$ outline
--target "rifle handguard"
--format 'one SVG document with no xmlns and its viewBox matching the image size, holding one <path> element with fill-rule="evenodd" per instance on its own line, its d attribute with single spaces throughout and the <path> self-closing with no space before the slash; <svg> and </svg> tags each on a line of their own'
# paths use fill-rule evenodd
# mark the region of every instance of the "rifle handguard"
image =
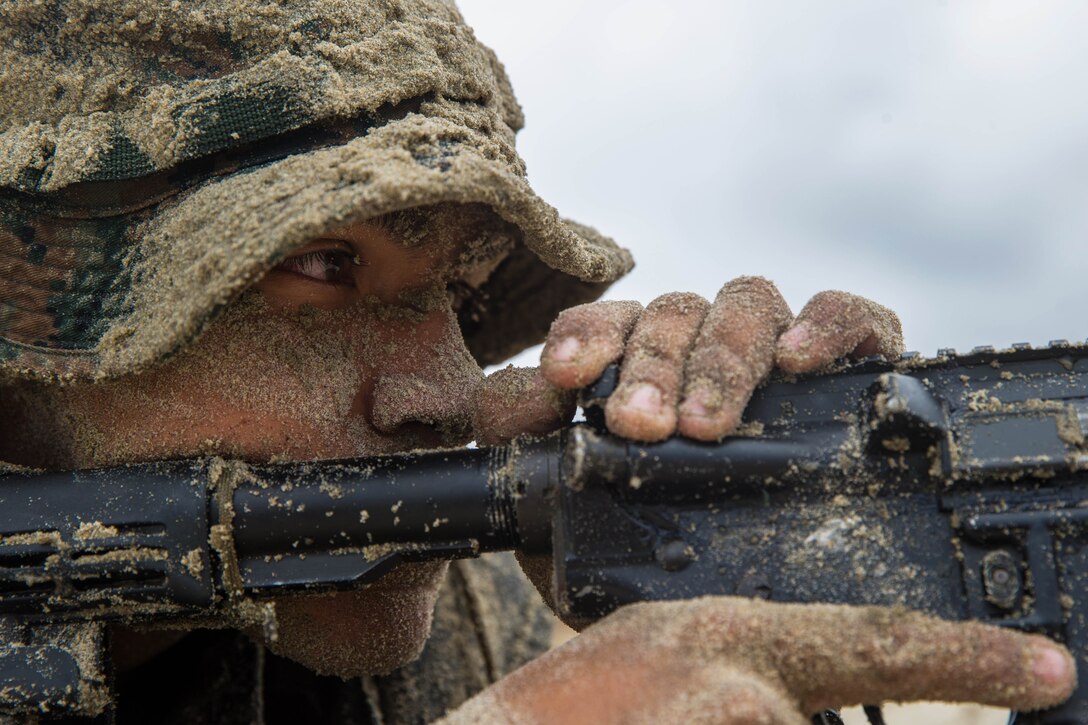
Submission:
<svg viewBox="0 0 1088 725">
<path fill-rule="evenodd" d="M 217 616 L 239 600 L 291 591 L 358 587 L 402 561 L 473 556 L 485 551 L 516 548 L 553 552 L 559 605 L 569 617 L 598 618 L 629 602 L 725 594 L 784 601 L 907 606 L 950 619 L 974 619 L 1049 635 L 1070 647 L 1082 672 L 1088 672 L 1088 631 L 1083 618 L 1088 596 L 1088 473 L 1088 350 L 1062 344 L 1047 349 L 945 354 L 933 360 L 870 361 L 827 375 L 775 380 L 755 392 L 738 435 L 712 445 L 675 438 L 659 444 L 638 444 L 605 433 L 599 407 L 615 380 L 606 376 L 585 396 L 586 422 L 541 439 L 524 439 L 505 447 L 330 462 L 252 466 L 215 460 L 147 465 L 105 471 L 7 476 L 0 480 L 0 614 L 9 645 L 0 656 L 0 698 L 11 708 L 39 705 L 86 714 L 101 712 L 103 673 L 73 652 L 65 667 L 56 664 L 59 636 L 45 642 L 36 635 L 74 626 L 98 627 L 104 618 L 157 619 Z M 1063 706 L 1016 721 L 1052 725 L 1088 722 L 1087 682 Z M 47 669 L 70 679 L 61 687 L 38 676 Z"/>
</svg>

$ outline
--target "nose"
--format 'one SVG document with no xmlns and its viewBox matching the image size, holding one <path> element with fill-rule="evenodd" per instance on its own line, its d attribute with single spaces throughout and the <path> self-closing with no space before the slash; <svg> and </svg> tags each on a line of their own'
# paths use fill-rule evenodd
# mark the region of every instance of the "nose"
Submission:
<svg viewBox="0 0 1088 725">
<path fill-rule="evenodd" d="M 442 310 L 428 315 L 422 322 L 392 330 L 400 338 L 384 347 L 392 354 L 383 353 L 374 370 L 370 422 L 380 432 L 387 435 L 401 435 L 430 445 L 459 445 L 471 440 L 471 405 L 484 377 L 482 370 L 469 353 L 453 312 Z"/>
</svg>

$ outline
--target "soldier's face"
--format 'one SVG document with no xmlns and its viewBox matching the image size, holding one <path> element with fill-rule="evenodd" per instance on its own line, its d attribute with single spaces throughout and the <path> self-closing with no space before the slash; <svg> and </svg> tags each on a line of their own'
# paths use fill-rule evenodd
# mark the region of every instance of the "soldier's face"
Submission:
<svg viewBox="0 0 1088 725">
<path fill-rule="evenodd" d="M 405 246 L 385 227 L 364 223 L 331 231 L 292 254 L 212 324 L 195 343 L 158 368 L 112 382 L 71 388 L 61 408 L 74 467 L 113 465 L 130 461 L 216 454 L 256 461 L 345 457 L 466 443 L 470 437 L 469 404 L 484 375 L 467 351 L 446 292 L 452 266 L 472 229 L 460 229 L 453 223 L 437 225 L 443 232 L 417 246 Z"/>
<path fill-rule="evenodd" d="M 48 434 L 55 460 L 56 445 L 63 441 L 70 467 L 104 466 L 134 461 L 216 454 L 256 461 L 357 456 L 463 443 L 470 437 L 469 404 L 484 375 L 467 351 L 445 290 L 456 259 L 473 231 L 451 213 L 436 236 L 415 247 L 403 245 L 388 228 L 364 223 L 329 232 L 289 257 L 214 322 L 194 344 L 157 369 L 115 381 L 61 389 L 53 402 L 55 430 Z M 273 648 L 317 670 L 344 675 L 386 671 L 415 657 L 425 640 L 444 565 L 429 563 L 401 567 L 370 588 L 357 593 L 278 602 L 280 640 Z"/>
</svg>

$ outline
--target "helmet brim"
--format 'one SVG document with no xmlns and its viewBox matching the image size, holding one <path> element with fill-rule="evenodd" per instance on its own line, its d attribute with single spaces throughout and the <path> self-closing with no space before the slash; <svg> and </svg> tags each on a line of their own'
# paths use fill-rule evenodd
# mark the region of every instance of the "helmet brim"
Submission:
<svg viewBox="0 0 1088 725">
<path fill-rule="evenodd" d="M 488 283 L 490 304 L 465 335 L 480 362 L 493 362 L 539 340 L 556 310 L 594 298 L 633 266 L 629 252 L 593 230 L 561 219 L 555 210 L 534 193 L 500 144 L 473 128 L 491 122 L 487 111 L 445 101 L 425 104 L 423 110 L 392 121 L 351 140 L 214 177 L 142 212 L 142 220 L 124 229 L 124 238 L 112 252 L 93 251 L 101 241 L 90 231 L 72 232 L 79 220 L 36 220 L 39 227 L 66 228 L 65 234 L 37 235 L 37 244 L 46 246 L 37 263 L 8 260 L 0 264 L 0 286 L 42 285 L 40 318 L 49 322 L 44 332 L 31 325 L 8 325 L 0 339 L 0 369 L 20 377 L 106 378 L 136 372 L 164 359 L 193 340 L 221 309 L 292 251 L 333 228 L 408 208 L 444 203 L 484 204 L 520 231 L 523 248 L 497 269 Z M 57 285 L 57 275 L 69 280 L 75 277 L 97 280 L 97 293 L 89 294 L 87 285 Z M 100 229 L 108 221 L 84 220 Z"/>
</svg>

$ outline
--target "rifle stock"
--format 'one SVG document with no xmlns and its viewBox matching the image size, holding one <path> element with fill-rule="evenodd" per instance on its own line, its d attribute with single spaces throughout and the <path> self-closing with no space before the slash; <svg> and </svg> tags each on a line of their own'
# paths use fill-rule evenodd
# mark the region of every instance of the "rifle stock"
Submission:
<svg viewBox="0 0 1088 725">
<path fill-rule="evenodd" d="M 0 697 L 9 708 L 37 707 L 108 717 L 104 658 L 74 653 L 62 668 L 63 637 L 46 638 L 64 627 L 96 627 L 101 641 L 101 621 L 229 617 L 244 603 L 290 590 L 359 587 L 401 561 L 470 556 L 510 548 L 553 553 L 560 609 L 568 616 L 592 621 L 630 602 L 725 594 L 784 601 L 907 606 L 950 619 L 973 619 L 1048 635 L 1070 647 L 1082 672 L 1088 672 L 1088 533 L 1088 348 L 1058 344 L 1044 350 L 977 351 L 969 355 L 858 364 L 827 375 L 773 381 L 756 391 L 739 435 L 711 445 L 675 438 L 656 445 L 622 440 L 604 433 L 599 406 L 616 377 L 614 369 L 585 393 L 586 421 L 542 439 L 517 441 L 508 447 L 329 462 L 248 466 L 215 460 L 148 465 L 89 472 L 8 476 L 0 481 L 0 631 L 9 637 L 0 662 Z M 1088 686 L 1083 682 L 1068 702 L 1052 710 L 1021 715 L 1017 722 L 1053 725 L 1088 722 Z"/>
</svg>

